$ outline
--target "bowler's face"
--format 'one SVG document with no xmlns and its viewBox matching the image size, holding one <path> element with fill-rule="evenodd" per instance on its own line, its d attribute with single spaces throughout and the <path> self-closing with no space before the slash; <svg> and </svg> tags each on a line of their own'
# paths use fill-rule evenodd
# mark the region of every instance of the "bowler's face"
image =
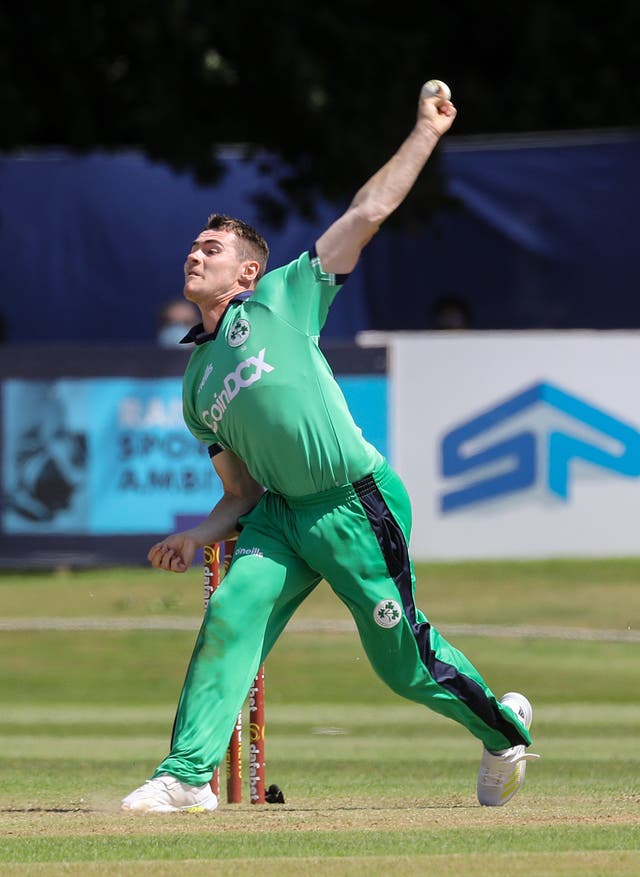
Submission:
<svg viewBox="0 0 640 877">
<path fill-rule="evenodd" d="M 185 284 L 183 295 L 189 300 L 199 303 L 221 296 L 230 291 L 237 285 L 243 264 L 237 254 L 237 238 L 233 232 L 221 230 L 205 230 L 199 234 L 193 243 L 184 265 Z"/>
</svg>

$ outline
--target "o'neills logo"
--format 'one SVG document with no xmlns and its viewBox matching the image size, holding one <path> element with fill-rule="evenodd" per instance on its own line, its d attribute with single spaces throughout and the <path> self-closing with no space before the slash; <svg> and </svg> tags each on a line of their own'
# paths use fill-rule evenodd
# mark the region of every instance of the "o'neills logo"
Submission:
<svg viewBox="0 0 640 877">
<path fill-rule="evenodd" d="M 235 370 L 227 375 L 223 381 L 223 389 L 214 395 L 213 402 L 209 409 L 201 410 L 201 416 L 204 422 L 212 432 L 217 433 L 219 424 L 223 417 L 229 405 L 242 389 L 250 386 L 260 380 L 263 374 L 273 371 L 274 367 L 268 364 L 265 360 L 266 348 L 263 348 L 256 356 L 252 356 L 239 363 Z"/>
<path fill-rule="evenodd" d="M 197 391 L 198 395 L 202 391 L 205 385 L 208 378 L 213 370 L 213 365 L 209 362 L 205 370 Z"/>
</svg>

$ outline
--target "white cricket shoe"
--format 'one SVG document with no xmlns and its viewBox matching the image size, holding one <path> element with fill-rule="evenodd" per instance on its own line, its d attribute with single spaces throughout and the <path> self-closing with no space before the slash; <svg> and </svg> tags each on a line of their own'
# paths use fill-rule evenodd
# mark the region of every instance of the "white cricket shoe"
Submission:
<svg viewBox="0 0 640 877">
<path fill-rule="evenodd" d="M 524 780 L 527 761 L 538 759 L 538 755 L 527 753 L 524 745 L 517 745 L 499 752 L 491 752 L 484 748 L 477 783 L 477 794 L 480 804 L 487 806 L 501 806 L 507 803 L 518 791 Z M 532 706 L 525 696 L 516 692 L 509 692 L 501 698 L 500 703 L 509 706 L 528 730 L 532 722 Z"/>
<path fill-rule="evenodd" d="M 163 813 L 181 811 L 198 812 L 215 810 L 218 805 L 218 800 L 208 783 L 201 785 L 189 785 L 168 774 L 163 774 L 149 780 L 122 800 L 121 805 L 121 811 L 141 813 Z"/>
</svg>

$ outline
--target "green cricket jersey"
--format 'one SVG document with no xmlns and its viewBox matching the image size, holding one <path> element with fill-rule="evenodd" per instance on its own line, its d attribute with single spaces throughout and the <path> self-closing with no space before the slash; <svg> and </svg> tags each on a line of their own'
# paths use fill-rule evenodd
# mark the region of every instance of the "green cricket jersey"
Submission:
<svg viewBox="0 0 640 877">
<path fill-rule="evenodd" d="M 302 254 L 295 262 L 265 274 L 250 297 L 233 299 L 213 334 L 186 337 L 197 340 L 183 379 L 183 401 L 185 422 L 194 436 L 204 443 L 232 450 L 247 466 L 254 479 L 268 489 L 285 496 L 297 497 L 317 493 L 361 479 L 383 460 L 379 452 L 363 438 L 350 413 L 342 393 L 317 342 L 330 305 L 344 278 L 323 272 L 314 252 Z"/>
</svg>

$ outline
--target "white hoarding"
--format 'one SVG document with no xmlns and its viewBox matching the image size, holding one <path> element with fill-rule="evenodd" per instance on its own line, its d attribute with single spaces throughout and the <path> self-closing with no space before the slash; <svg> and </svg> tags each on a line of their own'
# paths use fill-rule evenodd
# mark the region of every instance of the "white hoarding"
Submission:
<svg viewBox="0 0 640 877">
<path fill-rule="evenodd" d="M 392 462 L 409 488 L 414 510 L 412 553 L 416 560 L 445 559 L 637 555 L 640 551 L 640 332 L 464 332 L 460 333 L 403 333 L 387 336 L 390 365 L 390 421 Z"/>
</svg>

